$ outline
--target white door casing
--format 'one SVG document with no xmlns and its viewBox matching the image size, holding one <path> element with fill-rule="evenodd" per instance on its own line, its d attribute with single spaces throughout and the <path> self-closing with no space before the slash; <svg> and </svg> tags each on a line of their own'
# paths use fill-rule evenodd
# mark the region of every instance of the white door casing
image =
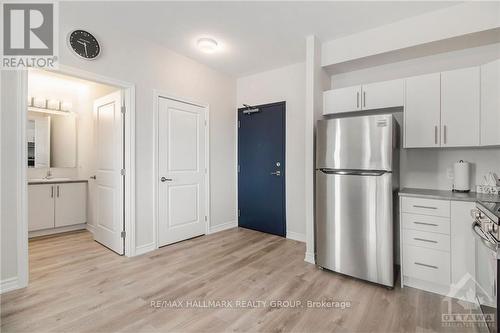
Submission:
<svg viewBox="0 0 500 333">
<path fill-rule="evenodd" d="M 96 165 L 94 193 L 95 215 L 95 222 L 94 239 L 107 247 L 120 254 L 124 254 L 124 244 L 121 235 L 123 228 L 123 199 L 123 176 L 121 172 L 123 165 L 123 116 L 121 112 L 121 92 L 118 91 L 97 99 L 94 103 L 94 140 Z"/>
<path fill-rule="evenodd" d="M 206 159 L 205 130 L 206 108 L 192 104 L 162 97 L 158 97 L 158 159 L 158 180 L 158 198 L 157 202 L 158 208 L 158 245 L 162 246 L 205 234 L 206 228 Z"/>
</svg>

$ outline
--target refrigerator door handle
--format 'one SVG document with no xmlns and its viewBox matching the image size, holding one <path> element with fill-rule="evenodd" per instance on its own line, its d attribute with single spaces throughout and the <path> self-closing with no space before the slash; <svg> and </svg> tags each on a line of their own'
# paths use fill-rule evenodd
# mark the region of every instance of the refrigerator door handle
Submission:
<svg viewBox="0 0 500 333">
<path fill-rule="evenodd" d="M 335 169 L 323 168 L 319 168 L 320 171 L 326 174 L 339 175 L 346 175 L 367 176 L 380 176 L 386 173 L 388 173 L 388 171 L 382 170 L 366 170 L 344 169 Z"/>
</svg>

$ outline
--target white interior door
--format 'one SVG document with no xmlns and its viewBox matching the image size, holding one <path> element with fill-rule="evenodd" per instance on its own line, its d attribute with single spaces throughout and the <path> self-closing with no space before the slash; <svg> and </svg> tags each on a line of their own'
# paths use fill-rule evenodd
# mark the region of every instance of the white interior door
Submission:
<svg viewBox="0 0 500 333">
<path fill-rule="evenodd" d="M 94 135 L 96 168 L 94 189 L 95 219 L 94 239 L 107 247 L 120 254 L 124 254 L 124 244 L 121 234 L 124 226 L 123 205 L 123 177 L 120 172 L 123 167 L 123 117 L 121 111 L 121 92 L 118 91 L 97 99 L 94 103 Z"/>
<path fill-rule="evenodd" d="M 204 234 L 206 225 L 205 210 L 205 184 L 206 180 L 205 151 L 205 108 L 165 98 L 159 97 L 158 106 L 158 181 L 158 236 L 159 246 L 170 244 Z"/>
</svg>

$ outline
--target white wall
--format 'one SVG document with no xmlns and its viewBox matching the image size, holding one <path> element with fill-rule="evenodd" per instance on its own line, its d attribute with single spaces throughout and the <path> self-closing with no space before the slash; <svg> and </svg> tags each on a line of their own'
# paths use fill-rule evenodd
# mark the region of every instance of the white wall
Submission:
<svg viewBox="0 0 500 333">
<path fill-rule="evenodd" d="M 61 2 L 59 6 L 59 27 L 60 64 L 135 84 L 136 130 L 136 247 L 149 248 L 155 243 L 153 237 L 154 225 L 153 216 L 154 188 L 153 141 L 154 126 L 153 113 L 153 90 L 157 89 L 174 96 L 210 104 L 210 180 L 211 184 L 210 203 L 211 225 L 215 226 L 236 221 L 236 129 L 236 79 L 214 70 L 156 44 L 124 34 L 114 29 L 112 25 L 94 26 L 88 17 L 83 17 L 73 8 L 79 4 L 68 2 Z M 66 46 L 66 35 L 75 28 L 87 29 L 95 33 L 102 45 L 103 52 L 100 58 L 94 61 L 85 61 L 72 54 Z M 16 237 L 14 223 L 19 222 L 13 217 L 16 201 L 7 203 L 2 202 L 2 238 L 7 239 L 2 244 L 2 256 L 13 258 L 17 255 L 15 247 L 10 245 Z M 14 180 L 12 172 L 23 169 L 25 164 L 16 160 L 16 151 L 2 147 L 2 173 Z M 15 142 L 17 133 L 13 132 L 16 124 L 15 118 L 10 117 L 1 125 L 6 129 L 10 143 Z M 6 268 L 7 274 L 2 268 L 2 278 L 14 274 L 20 270 L 11 263 Z M 2 101 L 8 96 L 14 96 L 16 89 L 15 85 L 8 87 L 9 91 L 2 89 Z M 98 10 L 102 3 L 95 2 L 86 4 Z M 15 188 L 9 194 L 8 198 L 12 198 Z M 4 224 L 4 216 L 10 222 Z M 4 171 L 4 165 L 11 168 Z M 2 137 L 2 145 L 7 142 Z M 2 266 L 8 264 L 2 260 Z M 11 101 L 15 107 L 16 100 Z"/>
<path fill-rule="evenodd" d="M 322 65 L 326 66 L 386 53 L 411 47 L 492 29 L 498 28 L 500 24 L 500 4 L 496 2 L 469 1 L 464 3 L 398 21 L 393 23 L 327 42 L 322 45 Z"/>
<path fill-rule="evenodd" d="M 24 177 L 27 171 L 22 162 L 25 154 L 20 148 L 22 131 L 23 126 L 19 125 L 26 121 L 23 113 L 19 112 L 25 101 L 21 99 L 20 89 L 24 84 L 18 72 L 4 70 L 1 74 L 1 93 L 0 97 L 1 105 L 0 111 L 1 123 L 1 152 L 1 170 L 0 239 L 0 292 L 11 290 L 27 284 L 28 275 L 26 267 L 19 264 L 27 259 L 27 242 L 21 240 L 27 239 L 27 229 L 20 227 L 24 224 L 23 219 L 27 218 L 22 213 L 26 208 L 26 183 L 18 181 Z M 21 105 L 17 104 L 21 100 Z"/>
<path fill-rule="evenodd" d="M 73 9 L 71 2 L 62 2 L 60 8 L 60 59 L 63 64 L 136 84 L 136 247 L 143 247 L 153 244 L 153 185 L 156 180 L 153 175 L 153 132 L 154 127 L 153 112 L 153 90 L 158 89 L 171 95 L 210 104 L 210 142 L 211 222 L 213 226 L 236 221 L 236 158 L 235 154 L 236 94 L 236 82 L 234 78 L 227 76 L 158 45 L 115 31 L 112 26 L 91 27 L 88 18 L 82 17 Z M 86 61 L 76 57 L 65 46 L 65 38 L 69 32 L 77 27 L 86 28 L 94 32 L 102 44 L 103 54 L 97 61 Z M 98 11 L 99 3 L 90 3 L 85 6 L 95 6 Z"/>
<path fill-rule="evenodd" d="M 304 186 L 305 176 L 304 166 L 305 144 L 305 63 L 298 63 L 293 65 L 240 78 L 237 81 L 237 105 L 242 108 L 243 104 L 255 105 L 286 101 L 286 205 L 286 215 L 287 237 L 298 240 L 305 241 L 305 190 Z"/>
<path fill-rule="evenodd" d="M 447 169 L 452 168 L 454 163 L 461 159 L 471 162 L 473 166 L 471 172 L 471 185 L 481 184 L 482 175 L 491 171 L 496 172 L 500 177 L 500 148 L 462 148 L 458 149 L 448 148 L 436 149 L 401 149 L 401 187 L 429 188 L 446 190 L 450 190 L 454 180 L 448 178 Z M 393 79 L 472 66 L 477 66 L 493 60 L 500 58 L 500 43 L 443 53 L 355 71 L 333 75 L 331 79 L 332 88 L 337 88 L 366 83 Z"/>
</svg>

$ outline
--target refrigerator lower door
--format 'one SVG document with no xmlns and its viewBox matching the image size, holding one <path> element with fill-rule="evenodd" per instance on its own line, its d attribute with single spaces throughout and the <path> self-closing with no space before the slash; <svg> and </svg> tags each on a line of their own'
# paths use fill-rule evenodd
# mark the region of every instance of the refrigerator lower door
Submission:
<svg viewBox="0 0 500 333">
<path fill-rule="evenodd" d="M 320 266 L 330 270 L 387 286 L 394 287 L 393 238 L 393 222 L 392 173 L 382 173 L 378 176 L 371 173 L 355 175 L 337 174 L 318 170 L 316 177 L 316 263 Z"/>
</svg>

